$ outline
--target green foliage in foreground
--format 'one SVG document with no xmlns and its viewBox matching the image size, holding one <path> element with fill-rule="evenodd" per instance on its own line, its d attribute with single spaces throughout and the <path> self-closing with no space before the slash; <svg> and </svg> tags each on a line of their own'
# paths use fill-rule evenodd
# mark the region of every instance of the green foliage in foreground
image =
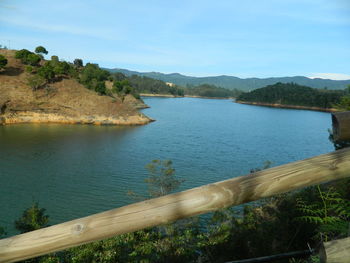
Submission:
<svg viewBox="0 0 350 263">
<path fill-rule="evenodd" d="M 38 203 L 34 203 L 31 207 L 25 210 L 22 215 L 19 219 L 15 221 L 15 225 L 16 229 L 20 231 L 20 233 L 23 233 L 36 230 L 48 226 L 49 216 L 45 214 L 46 209 L 42 208 L 39 208 Z"/>
<path fill-rule="evenodd" d="M 0 71 L 2 69 L 7 65 L 8 61 L 3 55 L 0 55 Z"/>
<path fill-rule="evenodd" d="M 310 205 L 303 200 L 297 200 L 297 207 L 304 215 L 298 218 L 299 219 L 317 226 L 317 235 L 320 235 L 320 239 L 322 239 L 326 242 L 331 239 L 335 239 L 338 237 L 345 237 L 350 225 L 349 221 L 350 219 L 350 201 L 343 198 L 340 193 L 335 190 L 334 187 L 329 187 L 323 190 L 322 191 L 320 186 L 316 186 L 317 192 L 315 196 L 318 200 Z"/>
<path fill-rule="evenodd" d="M 172 161 L 168 160 L 163 161 L 159 160 L 153 160 L 153 161 L 146 166 L 146 167 L 150 174 L 148 178 L 145 179 L 145 181 L 148 185 L 149 193 L 150 197 L 154 198 L 162 196 L 167 195 L 178 189 L 183 180 L 178 179 L 175 174 L 175 170 L 172 166 Z"/>
<path fill-rule="evenodd" d="M 117 236 L 112 238 L 84 245 L 28 261 L 46 263 L 60 262 L 89 263 L 102 262 L 106 263 L 125 262 L 221 262 L 276 254 L 298 250 L 308 249 L 308 244 L 315 249 L 320 242 L 339 238 L 347 236 L 350 219 L 350 179 L 345 179 L 340 181 L 320 186 L 310 187 L 303 190 L 276 196 L 240 207 L 224 209 L 213 213 L 201 219 L 197 217 L 177 221 L 172 223 Z M 149 197 L 154 197 L 173 192 L 179 187 L 181 180 L 177 178 L 171 161 L 153 160 L 147 167 L 150 173 L 146 180 L 149 186 Z M 16 222 L 22 222 L 19 230 L 23 232 L 45 226 L 48 218 L 36 204 L 24 212 L 22 218 Z M 298 259 L 291 259 L 290 262 L 306 262 Z M 317 258 L 313 257 L 313 262 L 317 262 Z"/>
<path fill-rule="evenodd" d="M 237 99 L 238 101 L 255 102 L 288 105 L 304 106 L 326 108 L 331 108 L 341 101 L 341 97 L 345 95 L 345 91 L 341 90 L 328 90 L 314 89 L 306 86 L 302 86 L 294 83 L 276 83 L 276 84 L 267 86 L 263 88 L 257 89 L 250 92 L 241 94 Z"/>
</svg>

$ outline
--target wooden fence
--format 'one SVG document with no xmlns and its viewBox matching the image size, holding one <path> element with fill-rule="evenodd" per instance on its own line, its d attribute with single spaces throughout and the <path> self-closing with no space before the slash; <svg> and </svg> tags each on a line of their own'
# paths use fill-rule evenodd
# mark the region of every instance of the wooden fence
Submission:
<svg viewBox="0 0 350 263">
<path fill-rule="evenodd" d="M 230 206 L 237 205 L 312 185 L 323 183 L 329 181 L 350 177 L 350 149 L 344 149 L 338 151 L 254 173 L 249 175 L 238 177 L 173 194 L 133 204 L 60 224 L 0 240 L 0 262 L 13 262 L 69 248 L 83 244 L 150 227 L 167 223 L 179 219 L 194 216 Z"/>
</svg>

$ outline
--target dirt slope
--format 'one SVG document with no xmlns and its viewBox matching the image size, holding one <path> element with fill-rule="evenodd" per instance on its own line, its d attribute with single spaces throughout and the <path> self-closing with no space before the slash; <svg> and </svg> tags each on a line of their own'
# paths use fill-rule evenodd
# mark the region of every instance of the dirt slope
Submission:
<svg viewBox="0 0 350 263">
<path fill-rule="evenodd" d="M 34 91 L 27 85 L 27 79 L 30 74 L 24 71 L 24 66 L 14 56 L 15 51 L 11 50 L 0 50 L 0 54 L 4 55 L 8 60 L 8 64 L 4 70 L 0 72 L 0 124 L 31 122 L 79 123 L 96 124 L 133 125 L 137 125 L 149 123 L 151 119 L 137 111 L 136 107 L 143 107 L 141 103 L 129 95 L 122 101 L 119 97 L 101 96 L 95 92 L 87 89 L 74 79 L 65 79 L 48 85 L 48 87 Z"/>
</svg>

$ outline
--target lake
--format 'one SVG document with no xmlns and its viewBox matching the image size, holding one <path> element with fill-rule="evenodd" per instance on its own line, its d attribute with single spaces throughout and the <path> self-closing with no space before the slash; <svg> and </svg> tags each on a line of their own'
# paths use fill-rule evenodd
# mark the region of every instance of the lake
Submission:
<svg viewBox="0 0 350 263">
<path fill-rule="evenodd" d="M 145 165 L 155 159 L 171 159 L 177 175 L 186 181 L 180 186 L 182 190 L 246 174 L 253 168 L 262 167 L 265 161 L 272 161 L 272 167 L 333 151 L 333 146 L 328 140 L 328 130 L 331 126 L 331 114 L 322 112 L 273 108 L 236 104 L 229 100 L 186 98 L 154 98 L 143 98 L 151 108 L 142 111 L 157 121 L 144 126 L 122 127 L 79 125 L 27 124 L 0 126 L 0 178 L 1 192 L 0 205 L 1 209 L 0 226 L 4 226 L 9 234 L 15 234 L 13 223 L 33 201 L 38 201 L 40 206 L 46 208 L 50 218 L 50 225 L 121 206 L 134 202 L 126 193 L 130 190 L 144 194 L 147 188 L 144 181 L 148 174 Z"/>
</svg>

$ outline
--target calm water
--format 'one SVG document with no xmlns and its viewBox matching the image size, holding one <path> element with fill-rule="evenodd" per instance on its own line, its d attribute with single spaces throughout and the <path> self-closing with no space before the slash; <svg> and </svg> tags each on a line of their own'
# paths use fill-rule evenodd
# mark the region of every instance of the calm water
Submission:
<svg viewBox="0 0 350 263">
<path fill-rule="evenodd" d="M 272 161 L 274 166 L 322 154 L 334 150 L 328 139 L 327 129 L 331 126 L 331 114 L 311 111 L 280 109 L 235 104 L 228 100 L 216 100 L 183 98 L 179 99 L 167 98 L 146 98 L 145 102 L 152 107 L 143 112 L 157 121 L 148 125 L 137 127 L 121 127 L 74 125 L 22 125 L 0 126 L 0 179 L 1 191 L 0 204 L 1 210 L 0 225 L 6 227 L 7 232 L 13 234 L 13 221 L 18 218 L 24 209 L 31 205 L 32 201 L 39 201 L 41 207 L 45 207 L 53 224 L 124 205 L 133 202 L 126 194 L 129 189 L 138 192 L 145 192 L 146 188 L 144 182 L 147 172 L 144 167 L 153 159 L 171 159 L 179 176 L 186 180 L 181 189 L 186 189 L 248 173 L 251 168 L 261 167 L 266 160 Z"/>
</svg>

